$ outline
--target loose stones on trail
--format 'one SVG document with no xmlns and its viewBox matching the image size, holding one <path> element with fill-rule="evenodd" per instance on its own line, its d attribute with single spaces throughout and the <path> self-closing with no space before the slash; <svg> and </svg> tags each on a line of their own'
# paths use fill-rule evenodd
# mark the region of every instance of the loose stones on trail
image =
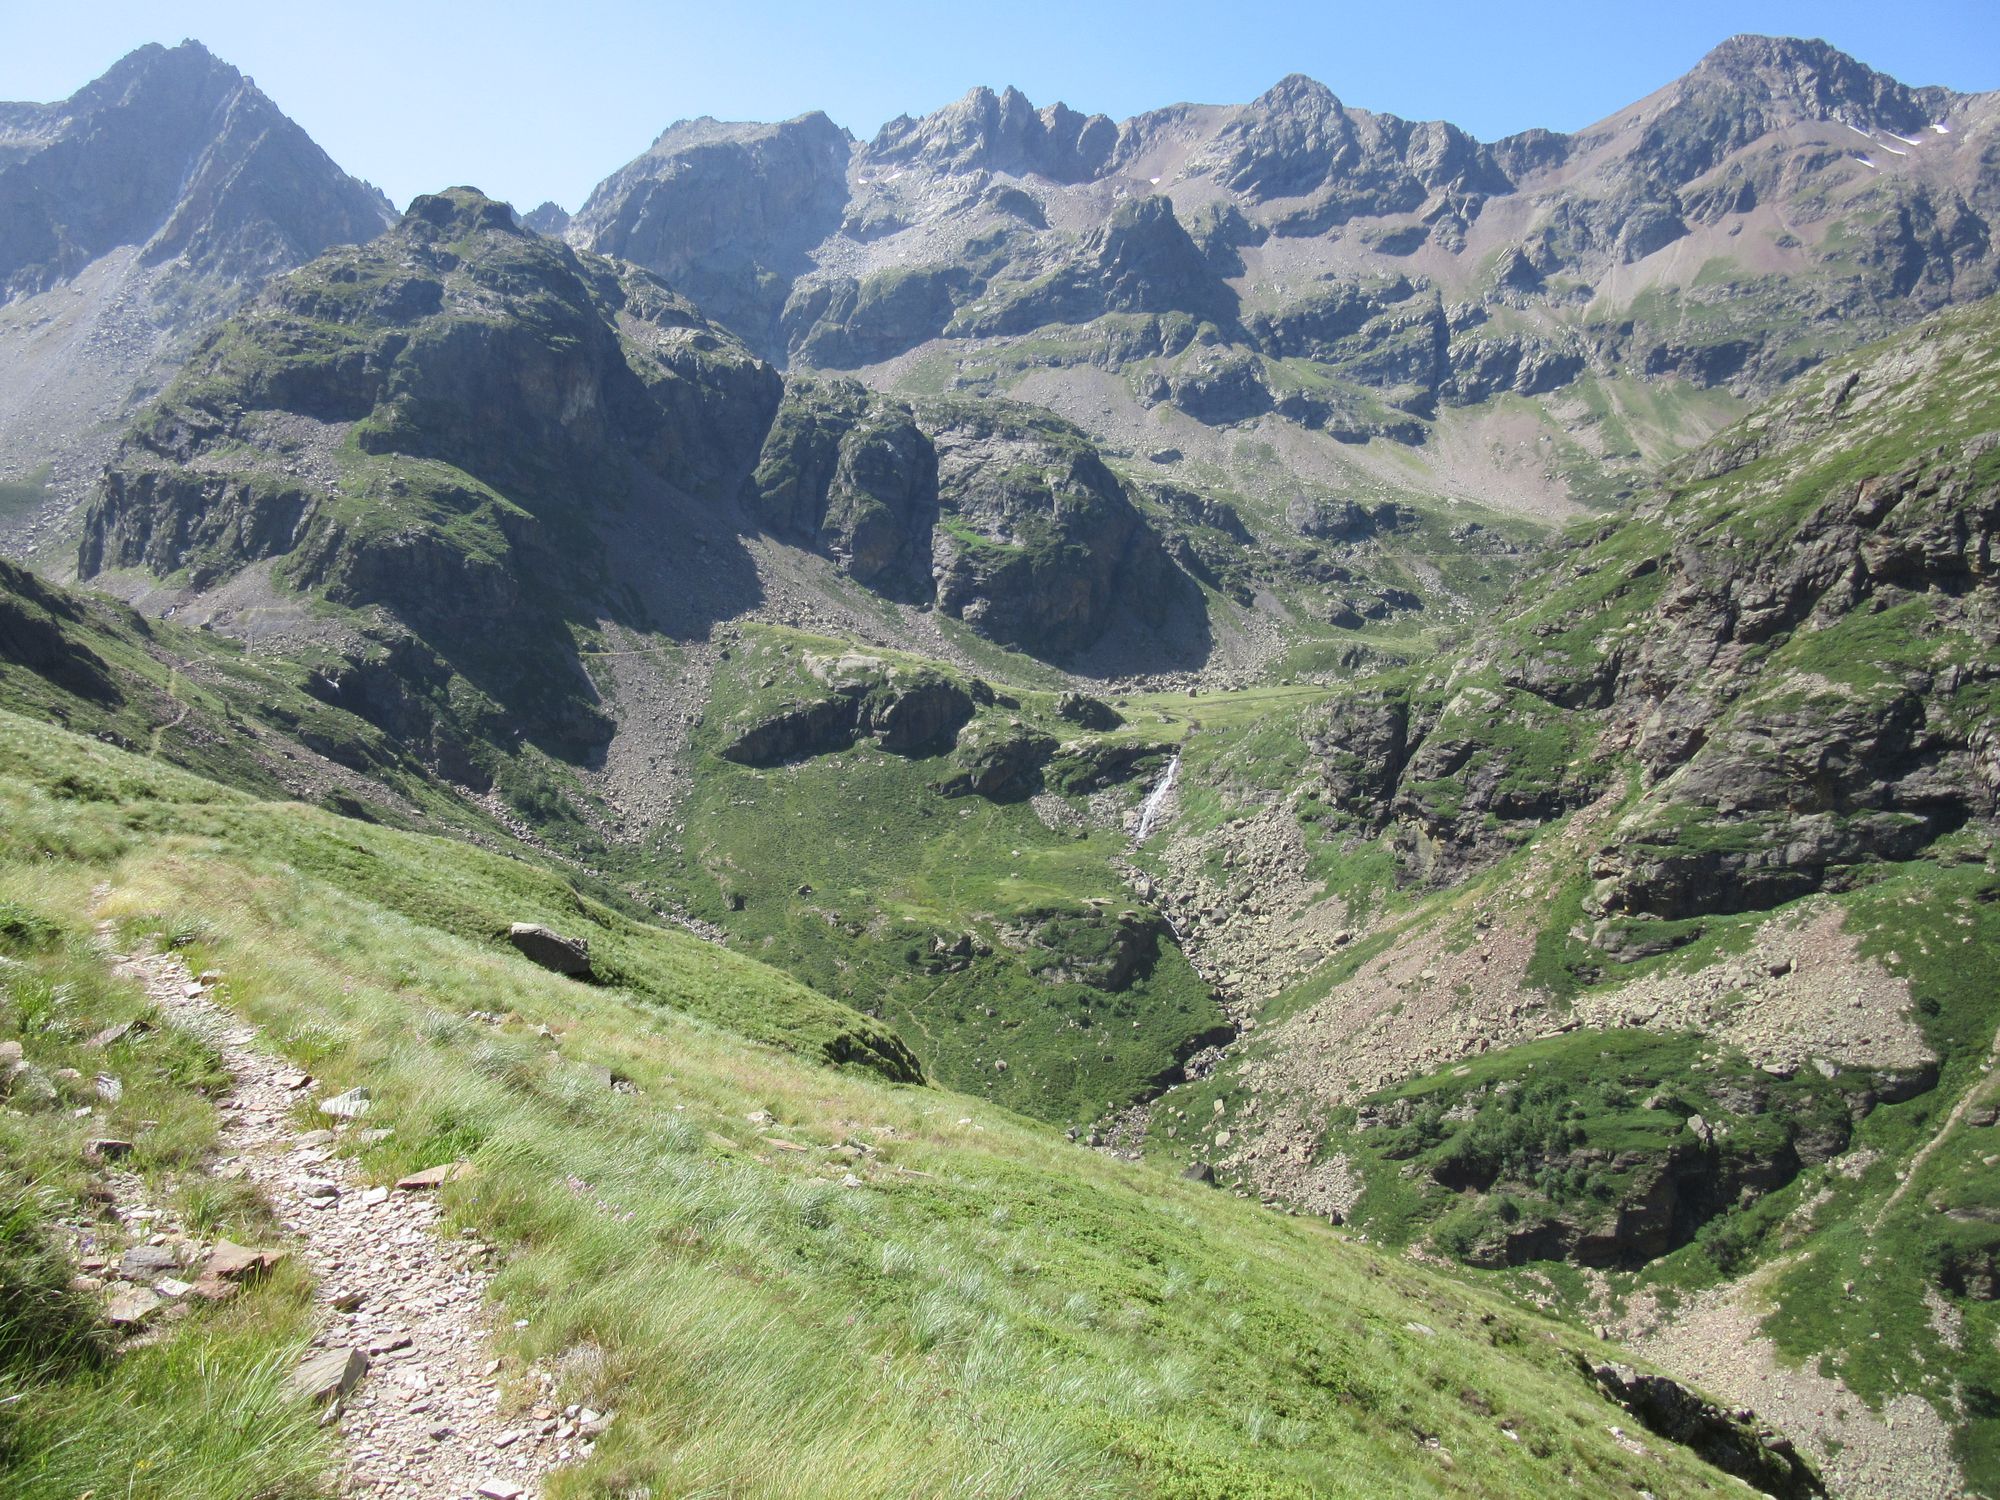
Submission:
<svg viewBox="0 0 2000 1500">
<path fill-rule="evenodd" d="M 142 979 L 162 1016 L 215 1045 L 234 1083 L 220 1102 L 219 1177 L 245 1179 L 259 1188 L 295 1245 L 290 1252 L 311 1274 L 322 1330 L 290 1380 L 298 1397 L 322 1403 L 327 1425 L 337 1424 L 344 1451 L 334 1490 L 344 1496 L 400 1495 L 413 1500 L 462 1500 L 478 1492 L 532 1497 L 549 1469 L 590 1455 L 599 1429 L 566 1422 L 521 1424 L 507 1408 L 507 1389 L 524 1380 L 552 1393 L 553 1376 L 533 1369 L 507 1374 L 485 1344 L 491 1249 L 469 1232 L 441 1241 L 439 1187 L 470 1165 L 456 1162 L 409 1175 L 404 1192 L 369 1182 L 351 1151 L 391 1138 L 391 1128 L 361 1128 L 372 1099 L 365 1086 L 319 1102 L 329 1128 L 301 1130 L 293 1113 L 312 1080 L 295 1066 L 259 1050 L 257 1035 L 200 988 L 189 994 L 187 968 L 177 954 L 167 953 L 117 960 L 121 969 Z M 176 1311 L 160 1293 L 219 1302 L 280 1263 L 289 1252 L 218 1241 L 203 1254 L 182 1250 L 195 1272 L 145 1263 L 152 1284 L 119 1288 L 114 1313 L 128 1330 Z"/>
</svg>

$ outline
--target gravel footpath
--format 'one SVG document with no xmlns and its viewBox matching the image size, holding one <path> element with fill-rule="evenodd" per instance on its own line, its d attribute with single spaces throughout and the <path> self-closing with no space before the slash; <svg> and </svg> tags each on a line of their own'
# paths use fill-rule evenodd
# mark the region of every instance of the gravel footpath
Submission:
<svg viewBox="0 0 2000 1500">
<path fill-rule="evenodd" d="M 366 1137 L 365 1115 L 328 1129 L 303 1128 L 293 1121 L 298 1102 L 311 1096 L 311 1083 L 290 1065 L 254 1048 L 256 1034 L 213 999 L 214 985 L 197 983 L 177 953 L 114 958 L 119 972 L 138 978 L 167 1020 L 215 1045 L 235 1083 L 221 1110 L 217 1176 L 246 1178 L 261 1190 L 314 1278 L 325 1322 L 307 1359 L 356 1351 L 368 1368 L 330 1411 L 346 1447 L 338 1491 L 345 1496 L 394 1496 L 414 1500 L 533 1500 L 548 1469 L 588 1454 L 609 1415 L 555 1407 L 547 1397 L 554 1378 L 541 1371 L 509 1379 L 504 1403 L 500 1362 L 486 1348 L 489 1247 L 470 1237 L 440 1239 L 437 1193 L 427 1186 L 370 1186 L 341 1148 Z"/>
</svg>

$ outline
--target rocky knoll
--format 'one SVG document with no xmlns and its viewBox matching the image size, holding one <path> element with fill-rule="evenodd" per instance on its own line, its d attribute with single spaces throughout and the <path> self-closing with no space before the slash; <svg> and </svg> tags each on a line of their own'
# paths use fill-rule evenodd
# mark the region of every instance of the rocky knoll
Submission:
<svg viewBox="0 0 2000 1500">
<path fill-rule="evenodd" d="M 776 375 L 648 275 L 577 253 L 522 229 L 507 206 L 460 189 L 418 199 L 393 232 L 368 246 L 338 251 L 271 285 L 244 314 L 220 326 L 122 444 L 87 515 L 78 571 L 141 567 L 208 589 L 262 559 L 276 562 L 278 580 L 353 609 L 386 609 L 404 628 L 326 675 L 332 684 L 388 666 L 396 680 L 364 694 L 389 709 L 444 690 L 456 670 L 558 747 L 588 745 L 609 733 L 560 623 L 596 590 L 599 525 L 662 505 L 675 493 L 730 491 L 750 466 L 780 394 Z M 398 731 L 423 739 L 422 725 L 390 711 Z"/>
<path fill-rule="evenodd" d="M 926 668 L 898 666 L 875 657 L 848 655 L 830 661 L 814 659 L 808 663 L 812 676 L 829 690 L 829 696 L 805 703 L 790 703 L 777 711 L 757 710 L 720 752 L 724 758 L 749 766 L 771 766 L 847 749 L 866 736 L 886 750 L 901 755 L 933 754 L 950 749 L 975 710 L 975 697 L 992 702 L 991 688 L 975 679 L 969 691 L 942 673 Z"/>
</svg>

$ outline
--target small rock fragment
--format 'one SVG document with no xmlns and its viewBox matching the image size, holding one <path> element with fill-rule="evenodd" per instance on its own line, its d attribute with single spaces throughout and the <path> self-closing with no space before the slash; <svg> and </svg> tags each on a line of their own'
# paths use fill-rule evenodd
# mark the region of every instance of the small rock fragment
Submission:
<svg viewBox="0 0 2000 1500">
<path fill-rule="evenodd" d="M 246 1282 L 264 1274 L 286 1258 L 289 1252 L 279 1249 L 252 1249 L 224 1239 L 217 1242 L 203 1266 L 199 1278 L 223 1282 Z"/>
<path fill-rule="evenodd" d="M 365 1087 L 358 1087 L 322 1101 L 319 1106 L 320 1112 L 331 1117 L 342 1119 L 358 1118 L 368 1112 L 371 1101 L 370 1091 Z"/>
<path fill-rule="evenodd" d="M 172 1252 L 161 1246 L 147 1244 L 135 1246 L 125 1252 L 120 1261 L 120 1270 L 126 1278 L 136 1282 L 149 1282 L 179 1268 L 179 1262 Z"/>
<path fill-rule="evenodd" d="M 358 1383 L 369 1367 L 368 1357 L 359 1348 L 341 1347 L 309 1353 L 294 1371 L 289 1383 L 293 1391 L 308 1400 L 317 1403 L 344 1397 Z"/>
<path fill-rule="evenodd" d="M 446 1182 L 469 1173 L 471 1164 L 460 1161 L 429 1168 L 403 1177 L 396 1184 L 398 1189 L 416 1191 L 436 1188 Z"/>
<path fill-rule="evenodd" d="M 94 1049 L 102 1049 L 128 1039 L 135 1040 L 152 1029 L 144 1020 L 134 1018 L 105 1028 L 90 1037 L 86 1045 Z"/>
<path fill-rule="evenodd" d="M 141 1286 L 128 1288 L 114 1296 L 107 1308 L 106 1317 L 114 1326 L 135 1327 L 144 1323 L 164 1305 L 162 1297 L 149 1288 Z"/>
</svg>

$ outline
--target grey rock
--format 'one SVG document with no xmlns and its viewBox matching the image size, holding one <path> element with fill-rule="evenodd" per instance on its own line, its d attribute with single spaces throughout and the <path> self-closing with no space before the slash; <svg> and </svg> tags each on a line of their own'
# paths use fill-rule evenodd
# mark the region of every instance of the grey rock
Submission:
<svg viewBox="0 0 2000 1500">
<path fill-rule="evenodd" d="M 589 978 L 592 973 L 588 941 L 564 936 L 541 924 L 515 923 L 510 926 L 509 940 L 516 949 L 541 966 L 570 977 Z"/>
<path fill-rule="evenodd" d="M 368 1112 L 372 1101 L 369 1089 L 365 1087 L 357 1087 L 322 1101 L 318 1107 L 321 1114 L 345 1120 L 358 1118 Z"/>
<path fill-rule="evenodd" d="M 125 1251 L 120 1260 L 120 1270 L 125 1277 L 136 1282 L 149 1282 L 179 1269 L 180 1263 L 174 1252 L 164 1246 L 138 1245 Z"/>
<path fill-rule="evenodd" d="M 340 1399 L 353 1390 L 369 1369 L 369 1357 L 358 1347 L 339 1347 L 308 1352 L 293 1371 L 288 1382 L 289 1389 L 297 1396 L 316 1404 Z"/>
<path fill-rule="evenodd" d="M 114 1327 L 135 1328 L 147 1322 L 166 1305 L 166 1301 L 149 1287 L 139 1286 L 123 1289 L 115 1294 L 107 1305 L 106 1318 Z"/>
</svg>

